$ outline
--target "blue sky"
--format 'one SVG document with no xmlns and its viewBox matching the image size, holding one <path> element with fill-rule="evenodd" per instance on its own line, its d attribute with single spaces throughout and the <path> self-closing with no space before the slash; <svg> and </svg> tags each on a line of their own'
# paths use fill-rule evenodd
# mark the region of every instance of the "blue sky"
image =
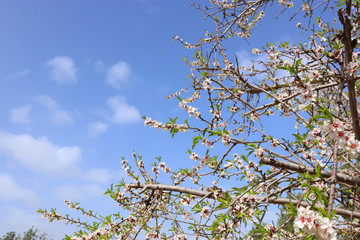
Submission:
<svg viewBox="0 0 360 240">
<path fill-rule="evenodd" d="M 163 122 L 182 113 L 176 100 L 164 101 L 166 96 L 188 86 L 186 81 L 187 69 L 181 58 L 193 54 L 171 39 L 176 35 L 190 42 L 203 37 L 203 30 L 210 29 L 211 24 L 204 22 L 202 14 L 183 0 L 80 0 L 76 1 L 64 0 L 14 0 L 0 2 L 0 102 L 0 115 L 0 162 L 0 236 L 9 231 L 23 232 L 33 226 L 42 230 L 55 239 L 60 239 L 65 233 L 71 234 L 73 229 L 61 223 L 49 223 L 36 213 L 37 209 L 54 207 L 62 211 L 67 211 L 63 199 L 79 201 L 86 207 L 111 212 L 117 205 L 102 195 L 111 182 L 115 182 L 124 176 L 120 162 L 120 156 L 130 157 L 133 150 L 144 156 L 145 161 L 151 162 L 159 155 L 174 169 L 184 162 L 193 164 L 185 152 L 191 145 L 189 136 L 176 136 L 173 140 L 169 134 L 144 127 L 143 120 L 139 118 L 144 115 Z M 239 39 L 230 41 L 229 48 L 246 62 L 251 56 L 251 47 L 260 47 L 266 41 L 297 40 L 287 27 L 294 26 L 297 22 L 280 21 L 280 27 L 272 28 L 269 21 L 264 21 L 255 32 L 249 44 Z"/>
</svg>

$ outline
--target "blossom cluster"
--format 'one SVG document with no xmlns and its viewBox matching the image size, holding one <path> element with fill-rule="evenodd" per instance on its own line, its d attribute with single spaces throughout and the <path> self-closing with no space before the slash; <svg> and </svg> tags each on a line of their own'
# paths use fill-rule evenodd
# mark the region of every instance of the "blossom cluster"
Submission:
<svg viewBox="0 0 360 240">
<path fill-rule="evenodd" d="M 99 237 L 107 237 L 108 233 L 106 229 L 98 229 L 92 233 L 88 235 L 75 236 L 70 239 L 72 240 L 92 240 L 99 239 Z"/>
<path fill-rule="evenodd" d="M 360 143 L 357 139 L 356 141 L 354 134 L 351 130 L 352 129 L 351 124 L 349 121 L 344 121 L 337 119 L 333 119 L 332 121 L 328 120 L 324 121 L 323 128 L 325 132 L 331 134 L 333 138 L 338 140 L 339 142 L 339 147 L 341 148 L 349 154 L 351 158 L 352 158 L 359 155 L 360 153 Z"/>
<path fill-rule="evenodd" d="M 238 203 L 231 205 L 233 206 L 229 209 L 229 213 L 233 216 L 239 216 L 240 212 L 241 213 L 245 214 L 246 217 L 250 219 L 252 216 L 255 210 L 256 204 L 258 202 L 255 196 L 247 194 L 246 194 L 242 197 L 241 197 Z"/>
<path fill-rule="evenodd" d="M 228 232 L 229 232 L 234 228 L 239 226 L 240 225 L 239 222 L 227 221 L 226 222 L 219 224 L 219 226 L 215 229 L 215 233 L 220 236 L 222 237 L 218 238 L 220 240 L 225 240 L 227 239 L 226 236 Z"/>
<path fill-rule="evenodd" d="M 189 113 L 189 116 L 193 116 L 192 115 L 196 118 L 200 117 L 201 113 L 197 110 L 199 109 L 192 106 L 188 105 L 188 103 L 191 103 L 200 98 L 200 93 L 197 91 L 193 93 L 192 97 L 191 97 L 187 99 L 181 100 L 179 103 L 179 107 L 180 107 L 185 110 Z"/>
<path fill-rule="evenodd" d="M 186 132 L 188 127 L 186 124 L 171 124 L 159 122 L 150 118 L 146 118 L 143 125 L 156 128 L 157 130 L 161 129 L 167 131 L 168 131 L 172 128 L 179 130 L 181 132 Z"/>
<path fill-rule="evenodd" d="M 334 228 L 334 224 L 327 218 L 322 217 L 317 213 L 316 213 L 308 208 L 311 208 L 309 206 L 305 208 L 303 207 L 298 208 L 298 212 L 297 216 L 294 221 L 294 227 L 296 232 L 302 231 L 307 234 L 315 234 L 316 238 L 319 240 L 336 240 L 336 232 Z"/>
<path fill-rule="evenodd" d="M 186 92 L 186 89 L 182 89 L 182 90 L 176 92 L 172 94 L 171 95 L 166 97 L 165 99 L 170 99 L 176 97 L 185 92 Z"/>
</svg>

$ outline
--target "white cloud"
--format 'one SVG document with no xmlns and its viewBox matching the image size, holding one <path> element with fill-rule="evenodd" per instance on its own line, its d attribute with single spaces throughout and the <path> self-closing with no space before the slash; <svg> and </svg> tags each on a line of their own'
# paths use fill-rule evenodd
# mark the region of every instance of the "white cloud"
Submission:
<svg viewBox="0 0 360 240">
<path fill-rule="evenodd" d="M 256 55 L 250 52 L 248 52 L 244 50 L 240 50 L 239 52 L 236 52 L 237 61 L 238 61 L 240 66 L 244 66 L 248 68 L 251 68 L 254 60 L 255 68 L 259 70 L 264 70 L 264 66 L 261 64 L 256 63 L 259 62 L 267 62 L 267 58 L 266 54 L 258 55 Z M 256 82 L 259 82 L 256 80 L 261 79 L 262 79 L 266 77 L 264 73 L 262 73 L 257 75 L 252 79 Z"/>
<path fill-rule="evenodd" d="M 33 190 L 31 190 L 24 188 L 20 186 L 8 175 L 0 173 L 0 193 L 1 191 L 0 198 L 0 202 L 4 202 L 13 201 L 24 203 L 24 202 L 30 205 L 34 205 L 38 204 L 41 200 L 40 199 Z"/>
<path fill-rule="evenodd" d="M 107 73 L 107 83 L 109 84 L 116 89 L 120 89 L 124 84 L 125 83 L 129 81 L 129 78 L 131 73 L 131 69 L 129 65 L 125 62 L 123 61 L 121 61 L 116 64 L 110 67 Z"/>
<path fill-rule="evenodd" d="M 127 104 L 126 98 L 123 96 L 115 96 L 117 97 L 112 97 L 108 99 L 108 104 L 113 113 L 109 120 L 113 121 L 115 123 L 124 124 L 138 121 L 142 118 L 140 118 L 140 114 L 137 108 L 133 106 Z"/>
<path fill-rule="evenodd" d="M 58 109 L 54 111 L 51 111 L 50 119 L 56 124 L 62 125 L 71 124 L 73 123 L 73 119 L 72 118 L 69 114 L 69 113 L 64 110 L 60 109 Z"/>
<path fill-rule="evenodd" d="M 46 65 L 52 68 L 50 74 L 50 79 L 60 84 L 73 83 L 77 81 L 77 77 L 76 74 L 77 70 L 75 66 L 74 62 L 71 58 L 64 56 L 58 56 L 46 62 Z"/>
<path fill-rule="evenodd" d="M 89 196 L 93 197 L 97 197 L 101 198 L 105 192 L 104 189 L 97 184 L 70 184 L 62 186 L 61 186 L 54 188 L 53 192 L 55 196 L 59 198 L 60 199 L 65 199 L 67 200 L 76 199 L 76 201 L 82 201 L 86 200 Z"/>
<path fill-rule="evenodd" d="M 236 52 L 236 55 L 240 66 L 244 66 L 248 68 L 250 68 L 252 63 L 251 59 L 256 60 L 257 60 L 255 55 L 250 56 L 250 55 L 247 51 L 243 50 L 238 51 L 240 52 Z"/>
<path fill-rule="evenodd" d="M 68 175 L 76 171 L 76 164 L 82 160 L 80 147 L 74 146 L 57 146 L 50 142 L 46 137 L 34 138 L 32 136 L 25 134 L 17 135 L 0 131 L 0 154 L 8 154 L 13 158 L 21 163 L 28 168 L 35 171 L 40 171 L 51 174 L 64 174 Z"/>
<path fill-rule="evenodd" d="M 105 184 L 109 183 L 111 179 L 115 178 L 115 173 L 113 172 L 111 172 L 107 169 L 92 169 L 85 173 L 84 172 L 85 179 L 91 182 L 97 183 L 100 184 Z"/>
<path fill-rule="evenodd" d="M 56 103 L 57 102 L 50 97 L 45 95 L 40 95 L 36 97 L 36 100 L 40 102 L 41 104 L 49 109 L 58 109 L 59 107 L 60 106 Z"/>
<path fill-rule="evenodd" d="M 7 81 L 19 78 L 25 77 L 29 75 L 30 73 L 31 72 L 27 69 L 23 69 L 19 71 L 6 77 L 5 80 Z"/>
<path fill-rule="evenodd" d="M 22 123 L 22 124 L 30 122 L 29 121 L 29 113 L 30 113 L 32 109 L 31 105 L 26 105 L 24 106 L 20 106 L 22 107 L 12 109 L 10 115 L 10 121 L 14 123 Z"/>
<path fill-rule="evenodd" d="M 107 131 L 108 125 L 104 123 L 100 122 L 94 122 L 89 125 L 88 128 L 87 134 L 92 138 L 97 138 L 97 137 Z"/>
<path fill-rule="evenodd" d="M 36 99 L 39 103 L 47 108 L 49 112 L 49 117 L 52 123 L 59 125 L 64 125 L 71 124 L 73 123 L 73 119 L 69 113 L 61 108 L 51 97 L 43 95 L 41 95 L 36 97 Z"/>
<path fill-rule="evenodd" d="M 99 60 L 95 62 L 94 65 L 96 71 L 99 72 L 103 72 L 105 69 L 104 63 L 100 60 Z"/>
</svg>

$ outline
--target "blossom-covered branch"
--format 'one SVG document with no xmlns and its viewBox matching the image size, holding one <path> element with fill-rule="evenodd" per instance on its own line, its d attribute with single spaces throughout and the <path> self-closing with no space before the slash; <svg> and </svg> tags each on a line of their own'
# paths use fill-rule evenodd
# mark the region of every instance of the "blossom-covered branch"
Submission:
<svg viewBox="0 0 360 240">
<path fill-rule="evenodd" d="M 186 114 L 169 118 L 169 122 L 162 122 L 144 116 L 145 126 L 170 132 L 171 136 L 182 133 L 192 135 L 192 142 L 187 145 L 189 157 L 188 161 L 184 160 L 178 169 L 159 158 L 149 167 L 149 163 L 134 153 L 132 162 L 123 158 L 122 163 L 130 182 L 121 181 L 118 185 L 110 187 L 106 193 L 121 207 L 121 212 L 105 217 L 90 214 L 95 223 L 90 224 L 52 212 L 40 211 L 51 220 L 63 220 L 83 227 L 84 231 L 80 232 L 72 239 L 134 239 L 144 235 L 149 239 L 327 239 L 356 239 L 360 234 L 360 181 L 359 177 L 360 169 L 359 83 L 360 57 L 359 45 L 360 17 L 360 6 L 358 0 L 307 0 L 294 2 L 290 0 L 212 0 L 193 4 L 213 25 L 200 40 L 194 43 L 188 43 L 178 36 L 173 38 L 193 52 L 192 58 L 184 58 L 189 68 L 189 86 L 165 98 L 175 101 Z M 230 38 L 249 41 L 253 30 L 261 21 L 268 11 L 278 11 L 278 18 L 285 12 L 291 12 L 290 19 L 300 21 L 294 24 L 302 35 L 301 42 L 287 42 L 271 43 L 251 49 L 252 57 L 250 61 L 242 61 L 241 57 L 233 54 Z M 279 204 L 285 206 L 294 230 L 286 231 L 283 226 L 269 223 L 269 216 Z M 274 123 L 281 128 L 274 131 Z M 90 211 L 80 210 L 85 215 Z"/>
</svg>

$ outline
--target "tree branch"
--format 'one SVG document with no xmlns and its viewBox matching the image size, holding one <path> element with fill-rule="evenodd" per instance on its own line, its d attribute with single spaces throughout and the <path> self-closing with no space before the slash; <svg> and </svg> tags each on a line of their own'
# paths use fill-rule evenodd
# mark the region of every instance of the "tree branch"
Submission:
<svg viewBox="0 0 360 240">
<path fill-rule="evenodd" d="M 139 189 L 137 188 L 146 189 L 166 191 L 172 191 L 185 194 L 188 194 L 199 197 L 203 197 L 211 199 L 214 199 L 214 195 L 209 193 L 208 191 L 204 191 L 187 188 L 178 186 L 162 184 L 130 184 L 126 187 L 131 188 Z M 291 202 L 295 205 L 306 207 L 311 205 L 309 203 L 302 201 L 293 200 L 282 198 L 270 197 L 272 198 L 261 197 L 255 196 L 257 203 L 270 203 L 282 205 L 289 204 L 291 200 Z M 346 217 L 350 217 L 360 219 L 360 212 L 356 211 L 347 210 L 338 208 L 334 208 L 336 214 Z M 324 206 L 319 204 L 314 204 L 316 209 L 320 208 L 324 208 Z M 235 195 L 231 195 L 232 199 L 236 199 L 238 197 Z"/>
<path fill-rule="evenodd" d="M 346 13 L 343 9 L 339 9 L 338 14 L 340 22 L 343 26 L 342 41 L 345 47 L 345 58 L 343 64 L 343 68 L 345 71 L 344 76 L 348 84 L 349 100 L 350 109 L 352 121 L 353 129 L 355 136 L 355 140 L 360 140 L 360 129 L 358 111 L 357 106 L 357 102 L 355 90 L 355 86 L 356 80 L 352 74 L 348 70 L 349 64 L 351 63 L 353 56 L 353 50 L 351 32 L 352 26 L 350 18 L 351 14 L 351 1 L 347 0 L 346 3 Z"/>
<path fill-rule="evenodd" d="M 260 160 L 260 164 L 264 164 L 276 167 L 283 169 L 295 171 L 299 173 L 303 173 L 307 172 L 311 174 L 315 174 L 315 169 L 313 168 L 307 167 L 303 165 L 300 165 L 292 163 L 281 161 L 274 159 L 264 159 L 264 158 Z M 337 172 L 336 177 L 336 178 L 339 183 L 344 183 L 353 186 L 359 187 L 360 185 L 360 178 L 350 177 L 344 174 L 338 173 Z M 320 175 L 324 178 L 329 178 L 332 176 L 332 172 L 323 170 L 324 171 L 320 171 Z"/>
</svg>

